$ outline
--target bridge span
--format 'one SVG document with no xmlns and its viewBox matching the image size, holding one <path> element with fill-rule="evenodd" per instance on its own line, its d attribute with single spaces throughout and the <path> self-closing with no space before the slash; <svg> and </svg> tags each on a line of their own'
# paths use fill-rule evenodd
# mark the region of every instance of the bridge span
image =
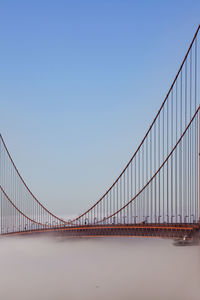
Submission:
<svg viewBox="0 0 200 300">
<path fill-rule="evenodd" d="M 200 66 L 200 62 L 198 58 L 200 25 L 195 34 L 172 84 L 157 113 L 145 135 L 135 152 L 121 173 L 101 197 L 90 207 L 73 219 L 65 220 L 51 212 L 36 198 L 23 179 L 10 154 L 2 135 L 0 135 L 0 232 L 2 236 L 8 236 L 29 234 L 48 234 L 57 233 L 69 236 L 80 236 L 84 237 L 99 236 L 126 236 L 180 238 L 186 236 L 190 239 L 199 233 L 200 224 L 200 104 L 198 90 L 200 83 L 200 77 L 198 73 Z"/>
<path fill-rule="evenodd" d="M 188 239 L 192 239 L 199 238 L 200 228 L 200 224 L 178 224 L 180 223 L 174 224 L 147 224 L 149 225 L 141 224 L 136 224 L 98 225 L 70 226 L 72 227 L 55 227 L 43 229 L 27 230 L 16 232 L 12 232 L 3 235 L 5 236 L 22 235 L 20 236 L 29 235 L 43 235 L 43 234 L 52 236 L 52 234 L 57 236 L 70 237 L 112 237 L 116 236 L 119 237 L 123 236 L 130 237 L 150 237 L 171 238 L 175 239 L 178 238 L 183 239 L 184 237 Z"/>
</svg>

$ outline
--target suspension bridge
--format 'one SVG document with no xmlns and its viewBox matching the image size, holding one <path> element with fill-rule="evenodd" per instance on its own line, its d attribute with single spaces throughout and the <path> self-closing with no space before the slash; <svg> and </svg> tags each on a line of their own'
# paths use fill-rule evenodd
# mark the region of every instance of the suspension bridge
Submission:
<svg viewBox="0 0 200 300">
<path fill-rule="evenodd" d="M 172 84 L 158 112 L 137 149 L 121 173 L 106 192 L 89 208 L 80 215 L 71 220 L 64 220 L 52 213 L 36 198 L 23 179 L 16 166 L 9 152 L 2 135 L 0 135 L 0 207 L 1 212 L 0 221 L 0 235 L 9 235 L 49 233 L 60 233 L 70 236 L 112 236 L 116 235 L 160 237 L 191 237 L 200 232 L 200 122 L 200 111 L 198 91 L 199 82 L 198 73 L 199 68 L 198 49 L 200 25 L 199 26 Z"/>
</svg>

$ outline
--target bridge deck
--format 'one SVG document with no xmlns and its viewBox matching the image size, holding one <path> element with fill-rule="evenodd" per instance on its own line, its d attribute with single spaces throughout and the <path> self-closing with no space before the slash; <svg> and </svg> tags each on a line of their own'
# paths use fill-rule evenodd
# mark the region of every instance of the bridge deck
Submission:
<svg viewBox="0 0 200 300">
<path fill-rule="evenodd" d="M 190 224 L 185 224 L 122 224 L 114 225 L 116 224 L 104 225 L 87 225 L 81 226 L 59 227 L 55 227 L 42 229 L 38 229 L 27 231 L 28 230 L 12 233 L 8 233 L 2 235 L 6 236 L 21 235 L 44 234 L 57 234 L 72 237 L 112 236 L 124 236 L 147 237 L 151 237 L 174 238 L 181 238 L 185 236 L 191 238 L 200 231 L 200 224 L 195 223 Z"/>
</svg>

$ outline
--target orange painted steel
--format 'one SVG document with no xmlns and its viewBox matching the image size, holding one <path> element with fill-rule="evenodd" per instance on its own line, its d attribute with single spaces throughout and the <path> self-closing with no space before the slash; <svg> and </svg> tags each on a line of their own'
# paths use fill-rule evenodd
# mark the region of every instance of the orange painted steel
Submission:
<svg viewBox="0 0 200 300">
<path fill-rule="evenodd" d="M 104 218 L 105 219 L 96 222 L 97 224 L 109 219 L 110 218 L 117 214 L 121 211 L 137 198 L 142 192 L 150 183 L 155 177 L 166 163 L 175 150 L 182 139 L 186 133 L 188 129 L 193 121 L 195 117 L 200 110 L 200 106 L 199 106 L 195 113 L 190 121 L 190 122 L 184 131 L 174 147 L 169 154 L 165 160 L 159 168 L 150 179 L 146 184 L 133 198 L 117 211 L 109 216 Z M 20 211 L 8 196 L 1 186 L 0 184 L 0 188 L 3 193 L 14 208 L 22 215 L 27 219 L 32 222 L 38 225 L 43 226 L 49 228 L 49 227 L 52 228 L 53 227 L 51 224 L 41 223 L 34 220 L 25 215 L 21 210 Z M 149 225 L 147 226 L 143 228 L 151 228 L 149 226 Z M 68 222 L 66 224 L 68 225 L 72 223 Z M 144 227 L 142 227 L 138 225 L 139 227 L 137 228 L 142 228 Z M 76 228 L 82 228 L 82 226 L 80 226 Z M 131 225 L 135 228 L 136 228 L 135 225 Z M 199 165 L 200 163 L 200 157 L 199 159 Z M 199 123 L 199 128 L 200 126 L 200 121 Z M 104 226 L 102 225 L 97 225 L 100 226 Z M 68 227 L 71 228 L 75 228 L 73 227 Z M 158 228 L 157 226 L 154 228 Z"/>
<path fill-rule="evenodd" d="M 0 189 L 4 195 L 10 203 L 16 210 L 17 211 L 24 217 L 28 220 L 38 225 L 50 227 L 46 224 L 43 224 L 36 221 L 32 219 L 26 215 L 19 209 L 18 208 L 12 201 L 8 196 L 4 190 L 3 189 L 1 185 L 0 184 Z"/>
<path fill-rule="evenodd" d="M 200 110 L 200 106 L 199 106 L 192 118 L 188 125 L 177 142 L 176 144 L 167 157 L 159 168 L 150 179 L 146 184 L 133 198 L 117 211 L 109 216 L 104 218 L 104 219 L 97 222 L 98 223 L 102 222 L 114 216 L 124 209 L 126 207 L 138 197 L 155 177 L 166 163 L 170 157 L 173 153 L 176 148 L 181 141 L 193 121 L 195 117 L 199 111 Z M 200 122 L 199 123 L 200 125 Z"/>
<path fill-rule="evenodd" d="M 85 215 L 90 211 L 105 197 L 118 181 L 120 178 L 124 173 L 130 164 L 133 160 L 136 155 L 143 144 L 148 135 L 157 119 L 163 107 L 169 96 L 182 69 L 184 64 L 193 45 L 198 33 L 200 29 L 200 23 L 191 42 L 191 43 L 186 54 L 178 71 L 174 79 L 172 84 L 169 89 L 167 94 L 164 99 L 164 100 L 157 113 L 154 119 L 146 133 L 140 144 L 135 152 L 123 170 L 114 182 L 110 187 L 96 203 L 90 207 L 90 208 L 80 215 L 72 220 L 71 223 L 75 222 L 76 221 Z"/>
<path fill-rule="evenodd" d="M 53 222 L 50 224 L 38 222 L 26 215 L 11 199 L 5 191 L 5 189 L 0 184 L 0 189 L 3 194 L 16 211 L 29 221 L 35 224 L 42 226 L 43 228 L 31 230 L 31 229 L 24 231 L 20 231 L 13 233 L 6 233 L 2 235 L 38 233 L 57 231 L 64 231 L 69 232 L 86 230 L 87 231 L 91 230 L 96 232 L 98 235 L 98 231 L 103 229 L 114 230 L 123 230 L 128 229 L 133 230 L 146 230 L 152 233 L 152 230 L 169 231 L 191 231 L 199 229 L 200 219 L 199 220 L 199 225 L 190 223 L 180 224 L 169 223 L 165 224 L 158 224 L 154 223 L 148 224 L 123 224 L 113 225 L 114 223 L 110 225 L 105 225 L 99 224 L 113 217 L 126 208 L 130 204 L 135 201 L 138 196 L 145 190 L 165 165 L 176 149 L 188 130 L 196 116 L 198 117 L 199 127 L 199 154 L 197 149 L 197 154 L 199 157 L 199 183 L 197 178 L 199 186 L 199 200 L 197 195 L 196 199 L 197 204 L 199 201 L 199 219 L 200 217 L 200 105 L 196 110 L 188 125 L 186 120 L 185 123 L 186 128 L 182 133 L 182 128 L 181 126 L 180 138 L 175 140 L 176 145 L 173 142 L 169 148 L 170 154 L 167 150 L 167 158 L 163 153 L 163 160 L 159 160 L 159 164 L 155 166 L 153 170 L 154 174 L 146 178 L 142 188 L 139 183 L 138 193 L 135 192 L 135 197 L 131 192 L 131 197 L 128 197 L 126 205 L 125 202 L 121 203 L 121 207 L 108 211 L 108 216 L 102 219 L 101 215 L 95 223 L 96 225 L 84 225 L 78 226 L 73 223 L 79 220 L 88 213 L 101 202 L 104 198 L 112 189 L 126 171 L 140 149 L 146 140 L 148 141 L 148 136 L 157 120 L 163 108 L 163 114 L 164 112 L 164 106 L 168 99 L 175 85 L 180 73 L 182 74 L 182 71 L 185 61 L 187 65 L 187 58 L 197 37 L 197 35 L 200 29 L 200 25 L 199 25 L 191 43 L 179 69 L 170 88 L 149 128 L 137 149 L 123 170 L 114 182 L 98 201 L 87 210 L 74 219 L 67 221 L 65 221 L 52 213 L 44 206 L 40 202 L 33 194 L 26 184 L 19 172 L 0 133 L 0 139 L 2 142 L 9 159 L 16 172 L 25 188 L 25 190 L 29 192 L 33 200 L 50 216 L 54 218 L 60 222 L 60 224 L 55 226 L 54 227 Z M 198 123 L 197 125 L 197 131 L 198 129 Z M 196 161 L 197 169 L 198 165 Z M 189 221 L 189 217 L 187 216 Z M 164 139 L 163 144 L 164 146 Z M 194 222 L 194 215 L 193 220 Z"/>
<path fill-rule="evenodd" d="M 49 214 L 56 219 L 62 222 L 63 223 L 68 223 L 64 221 L 50 212 L 46 207 L 42 205 L 40 201 L 36 198 L 27 185 L 19 172 L 10 154 L 3 138 L 1 134 L 0 135 L 0 139 L 1 139 L 5 149 L 12 164 L 19 177 L 26 188 L 30 194 L 39 205 Z"/>
<path fill-rule="evenodd" d="M 114 225 L 106 226 L 108 225 L 88 226 L 81 226 L 53 228 L 39 229 L 10 233 L 6 233 L 2 235 L 5 236 L 39 234 L 52 233 L 57 234 L 62 233 L 62 235 L 66 233 L 66 237 L 120 237 L 124 236 L 129 237 L 167 238 L 171 238 L 182 237 L 186 235 L 190 238 L 192 238 L 191 234 L 195 231 L 199 229 L 199 224 L 194 224 L 190 225 L 184 224 L 182 226 L 178 225 L 168 224 L 166 226 L 153 224 L 154 225 Z M 69 235 L 68 233 L 72 233 L 74 235 Z M 104 232 L 105 229 L 110 231 Z M 120 230 L 122 230 L 120 234 L 119 233 Z M 130 231 L 130 230 L 132 230 L 132 235 Z"/>
<path fill-rule="evenodd" d="M 136 155 L 143 144 L 153 126 L 157 119 L 162 109 L 170 94 L 181 71 L 190 51 L 193 45 L 198 33 L 200 29 L 200 25 L 199 25 L 194 36 L 186 54 L 178 71 L 176 75 L 170 88 L 169 89 L 167 94 L 154 119 L 146 133 L 140 144 L 135 152 L 123 170 L 114 182 L 98 201 L 82 214 L 70 221 L 65 221 L 52 213 L 37 199 L 28 187 L 19 172 L 7 148 L 2 136 L 0 133 L 0 138 L 2 141 L 4 146 L 13 166 L 22 182 L 28 191 L 37 203 L 50 215 L 59 221 L 64 224 L 71 224 L 76 221 L 78 220 L 85 215 L 95 207 L 108 193 L 114 186 L 118 181 L 124 173 Z M 112 216 L 113 216 L 118 212 L 115 212 L 115 213 L 108 217 L 107 218 L 107 219 Z M 130 199 L 129 203 L 133 201 L 131 200 Z M 123 207 L 123 208 L 127 206 L 127 205 Z"/>
</svg>

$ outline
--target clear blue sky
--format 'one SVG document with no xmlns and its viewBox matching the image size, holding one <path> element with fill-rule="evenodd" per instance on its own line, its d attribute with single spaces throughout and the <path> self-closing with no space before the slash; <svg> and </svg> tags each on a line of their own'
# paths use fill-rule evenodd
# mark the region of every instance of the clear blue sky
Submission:
<svg viewBox="0 0 200 300">
<path fill-rule="evenodd" d="M 94 202 L 108 187 L 117 176 L 131 156 L 145 133 L 160 105 L 176 73 L 200 20 L 200 1 L 190 0 L 146 0 L 128 1 L 124 0 L 68 1 L 43 1 L 0 0 L 0 130 L 23 177 L 34 193 L 42 202 L 59 215 L 77 214 Z"/>
</svg>

